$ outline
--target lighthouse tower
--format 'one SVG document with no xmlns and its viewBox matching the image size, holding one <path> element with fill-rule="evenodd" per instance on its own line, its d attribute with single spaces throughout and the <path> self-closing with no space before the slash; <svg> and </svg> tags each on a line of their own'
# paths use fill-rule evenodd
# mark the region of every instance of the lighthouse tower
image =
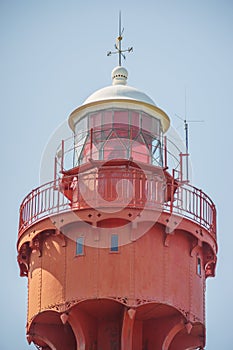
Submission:
<svg viewBox="0 0 233 350">
<path fill-rule="evenodd" d="M 54 179 L 29 193 L 21 204 L 17 249 L 20 275 L 28 278 L 27 340 L 43 350 L 168 350 L 203 349 L 205 345 L 205 285 L 207 277 L 214 276 L 217 249 L 216 236 L 216 213 L 214 204 L 203 191 L 192 186 L 186 177 L 183 164 L 186 157 L 166 135 L 170 122 L 169 117 L 145 93 L 127 85 L 128 73 L 124 67 L 118 65 L 112 72 L 112 84 L 95 92 L 69 115 L 69 125 L 73 132 L 73 140 L 62 140 L 55 157 L 55 170 Z"/>
</svg>

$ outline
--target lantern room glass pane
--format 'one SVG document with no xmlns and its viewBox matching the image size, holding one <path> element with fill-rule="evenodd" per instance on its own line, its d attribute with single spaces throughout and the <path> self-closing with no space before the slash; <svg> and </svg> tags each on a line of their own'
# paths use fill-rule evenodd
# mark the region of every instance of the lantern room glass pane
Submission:
<svg viewBox="0 0 233 350">
<path fill-rule="evenodd" d="M 116 139 L 110 139 L 107 141 L 106 142 L 104 146 L 104 159 L 107 160 L 127 158 L 127 149 L 124 144 L 119 139 L 115 138 Z"/>
<path fill-rule="evenodd" d="M 114 113 L 114 123 L 126 125 L 129 125 L 128 110 L 115 110 Z"/>
<path fill-rule="evenodd" d="M 131 126 L 137 128 L 139 128 L 140 124 L 140 116 L 139 112 L 131 111 L 130 122 Z"/>
<path fill-rule="evenodd" d="M 102 126 L 104 129 L 108 129 L 112 128 L 113 116 L 113 111 L 111 110 L 105 110 L 104 112 L 103 110 L 102 122 Z"/>
<path fill-rule="evenodd" d="M 89 116 L 89 126 L 90 130 L 92 128 L 97 128 L 99 129 L 101 127 L 102 123 L 101 116 L 102 118 L 102 112 L 97 112 L 99 113 L 94 113 Z"/>
<path fill-rule="evenodd" d="M 80 134 L 86 131 L 87 131 L 87 122 L 88 118 L 86 116 L 80 120 L 78 124 L 78 134 Z"/>
<path fill-rule="evenodd" d="M 154 118 L 144 113 L 142 113 L 141 118 L 141 125 L 143 130 L 151 132 L 153 131 L 152 128 L 152 119 Z"/>
<path fill-rule="evenodd" d="M 113 128 L 115 132 L 117 135 L 117 137 L 122 138 L 128 139 L 129 137 L 129 115 L 128 110 L 115 110 L 114 113 L 114 121 Z"/>
<path fill-rule="evenodd" d="M 158 138 L 160 138 L 161 132 L 162 131 L 161 126 L 161 121 L 158 119 L 152 118 L 152 126 L 151 131 L 155 137 L 156 136 Z"/>
</svg>

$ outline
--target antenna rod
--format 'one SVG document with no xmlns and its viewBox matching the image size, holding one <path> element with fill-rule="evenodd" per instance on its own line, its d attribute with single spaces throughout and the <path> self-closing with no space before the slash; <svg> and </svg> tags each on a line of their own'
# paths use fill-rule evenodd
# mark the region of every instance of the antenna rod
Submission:
<svg viewBox="0 0 233 350">
<path fill-rule="evenodd" d="M 189 146 L 188 143 L 188 124 L 186 119 L 184 120 L 185 126 L 185 130 L 186 146 L 186 177 L 188 181 L 189 179 L 189 169 L 188 158 L 189 154 L 188 147 Z"/>
<path fill-rule="evenodd" d="M 204 120 L 187 120 L 186 117 L 186 89 L 185 92 L 185 117 L 184 119 L 178 115 L 176 114 L 174 115 L 184 122 L 185 138 L 186 156 L 186 175 L 188 181 L 189 179 L 189 165 L 188 161 L 189 151 L 189 140 L 188 127 L 190 122 L 204 122 Z"/>
<path fill-rule="evenodd" d="M 188 153 L 189 144 L 188 139 L 188 123 L 186 119 L 184 120 L 185 128 L 185 134 L 186 148 L 186 153 Z"/>
<path fill-rule="evenodd" d="M 188 129 L 187 114 L 187 90 L 185 86 L 185 113 L 184 120 L 185 128 L 185 132 L 186 148 L 186 153 L 188 153 L 188 147 L 189 149 L 188 140 Z"/>
</svg>

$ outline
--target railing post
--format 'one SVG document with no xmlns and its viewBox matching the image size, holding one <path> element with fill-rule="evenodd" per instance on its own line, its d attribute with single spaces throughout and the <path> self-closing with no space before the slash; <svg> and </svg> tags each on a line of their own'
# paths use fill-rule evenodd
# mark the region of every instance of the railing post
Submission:
<svg viewBox="0 0 233 350">
<path fill-rule="evenodd" d="M 60 188 L 59 189 L 58 187 L 57 196 L 57 214 L 59 212 L 60 200 L 60 195 L 61 191 Z M 54 201 L 55 192 L 53 191 L 52 191 L 53 203 Z M 60 186 L 59 187 L 59 183 L 58 182 L 58 186 L 59 188 Z M 51 188 L 50 189 L 51 191 Z"/>
<path fill-rule="evenodd" d="M 212 220 L 213 232 L 215 236 L 216 234 L 216 208 L 214 204 L 212 206 L 212 210 L 213 216 Z"/>
<path fill-rule="evenodd" d="M 62 152 L 61 159 L 61 171 L 63 174 L 64 168 L 64 140 L 62 140 L 61 147 L 61 154 Z"/>
<path fill-rule="evenodd" d="M 92 159 L 93 145 L 93 128 L 91 128 L 90 141 L 91 145 L 90 146 L 90 159 Z"/>
<path fill-rule="evenodd" d="M 184 154 L 180 153 L 180 179 L 181 183 L 183 180 L 183 155 Z"/>
<path fill-rule="evenodd" d="M 203 197 L 202 190 L 199 190 L 200 192 L 199 191 L 200 195 L 200 226 L 202 222 L 203 210 Z"/>
<path fill-rule="evenodd" d="M 173 173 L 171 185 L 171 192 L 170 207 L 170 214 L 172 214 L 173 210 L 174 194 L 174 180 L 175 172 L 173 168 Z"/>
<path fill-rule="evenodd" d="M 55 184 L 57 176 L 57 159 L 55 155 L 54 162 L 54 190 L 55 188 Z"/>
<path fill-rule="evenodd" d="M 130 122 L 129 129 L 129 148 L 127 150 L 127 155 L 128 159 L 131 159 L 132 155 L 132 126 Z"/>
<path fill-rule="evenodd" d="M 72 148 L 73 154 L 73 169 L 75 166 L 75 131 L 73 134 L 73 143 L 72 147 L 74 148 Z"/>
<path fill-rule="evenodd" d="M 164 136 L 164 168 L 167 168 L 167 138 L 168 137 Z"/>
<path fill-rule="evenodd" d="M 32 220 L 34 211 L 34 202 L 35 200 L 34 191 L 33 189 L 31 196 L 32 196 L 30 208 L 30 222 Z M 29 220 L 28 221 L 29 223 Z"/>
</svg>

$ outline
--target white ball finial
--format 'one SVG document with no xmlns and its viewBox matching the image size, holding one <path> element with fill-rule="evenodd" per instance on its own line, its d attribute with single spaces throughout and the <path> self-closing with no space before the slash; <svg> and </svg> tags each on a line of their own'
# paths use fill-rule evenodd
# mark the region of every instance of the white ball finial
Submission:
<svg viewBox="0 0 233 350">
<path fill-rule="evenodd" d="M 112 72 L 112 84 L 115 85 L 125 85 L 127 84 L 128 72 L 125 68 L 121 66 L 118 66 L 114 68 Z"/>
</svg>

